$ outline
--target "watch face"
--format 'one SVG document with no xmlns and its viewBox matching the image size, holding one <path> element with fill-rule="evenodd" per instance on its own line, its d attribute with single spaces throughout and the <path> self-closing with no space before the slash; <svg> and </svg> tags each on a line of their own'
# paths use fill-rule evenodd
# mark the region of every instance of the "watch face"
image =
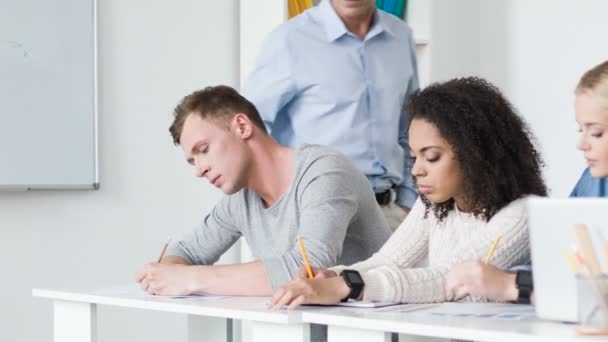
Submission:
<svg viewBox="0 0 608 342">
<path fill-rule="evenodd" d="M 359 273 L 359 272 L 351 270 L 345 270 L 342 272 L 347 279 L 350 284 L 355 285 L 361 285 L 363 284 L 363 280 Z"/>
</svg>

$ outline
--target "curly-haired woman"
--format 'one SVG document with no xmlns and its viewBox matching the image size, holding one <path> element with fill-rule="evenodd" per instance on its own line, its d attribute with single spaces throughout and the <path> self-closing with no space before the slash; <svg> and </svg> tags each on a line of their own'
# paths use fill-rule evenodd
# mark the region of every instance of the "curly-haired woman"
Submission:
<svg viewBox="0 0 608 342">
<path fill-rule="evenodd" d="M 588 165 L 570 195 L 572 197 L 608 197 L 608 60 L 589 70 L 582 76 L 575 90 L 575 104 L 576 120 L 579 126 L 580 136 L 577 147 L 583 153 Z M 513 272 L 504 271 L 492 266 L 473 261 L 469 261 L 455 266 L 448 275 L 446 286 L 446 292 L 450 293 L 454 292 L 457 297 L 470 294 L 497 301 L 508 301 L 529 302 L 529 292 L 523 298 L 516 285 L 517 275 Z M 525 278 L 530 279 L 530 271 L 520 270 L 519 273 L 524 272 L 529 274 Z"/>
<path fill-rule="evenodd" d="M 524 197 L 528 195 L 546 196 L 547 190 L 541 175 L 541 157 L 534 145 L 530 130 L 497 88 L 480 78 L 463 78 L 432 85 L 410 96 L 408 112 L 410 116 L 409 140 L 413 165 L 412 170 L 420 195 L 410 214 L 383 247 L 368 260 L 349 266 L 338 266 L 328 270 L 315 269 L 316 279 L 297 279 L 283 286 L 273 296 L 273 307 L 288 306 L 292 308 L 305 303 L 333 304 L 348 298 L 381 301 L 412 303 L 445 301 L 450 299 L 444 291 L 446 275 L 453 264 L 468 260 L 483 258 L 497 236 L 502 236 L 491 262 L 503 269 L 529 261 L 528 234 Z M 414 267 L 427 256 L 430 266 L 422 268 Z"/>
</svg>

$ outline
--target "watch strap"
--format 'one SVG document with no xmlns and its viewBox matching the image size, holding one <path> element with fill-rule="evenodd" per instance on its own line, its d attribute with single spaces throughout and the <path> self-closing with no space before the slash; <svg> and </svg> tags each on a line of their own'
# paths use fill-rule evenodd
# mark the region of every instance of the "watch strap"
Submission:
<svg viewBox="0 0 608 342">
<path fill-rule="evenodd" d="M 530 304 L 530 298 L 533 290 L 533 286 L 532 275 L 530 271 L 522 270 L 518 270 L 516 274 L 516 286 L 518 290 L 518 297 L 515 303 L 522 304 Z"/>
<path fill-rule="evenodd" d="M 361 277 L 358 271 L 352 270 L 345 270 L 340 273 L 340 274 L 349 288 L 350 290 L 349 294 L 344 298 L 343 297 L 342 302 L 346 302 L 350 299 L 357 299 L 360 295 L 362 291 L 364 286 L 362 282 L 357 284 L 350 281 L 349 277 L 344 273 L 349 272 L 356 272 L 360 279 Z"/>
</svg>

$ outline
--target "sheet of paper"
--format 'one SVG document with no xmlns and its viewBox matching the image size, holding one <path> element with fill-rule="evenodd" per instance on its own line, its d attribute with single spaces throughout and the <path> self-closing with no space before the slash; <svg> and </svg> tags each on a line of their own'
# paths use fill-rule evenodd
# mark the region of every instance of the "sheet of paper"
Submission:
<svg viewBox="0 0 608 342">
<path fill-rule="evenodd" d="M 304 304 L 297 308 L 301 310 L 318 309 L 328 308 L 343 307 L 368 308 L 379 308 L 391 306 L 400 305 L 400 303 L 388 302 L 363 301 L 358 301 L 350 300 L 347 302 L 343 302 L 332 305 L 316 304 Z M 263 304 L 269 309 L 271 303 L 272 302 L 268 301 Z M 284 308 L 286 309 L 286 305 Z"/>
<path fill-rule="evenodd" d="M 362 301 L 348 300 L 350 301 L 337 303 L 336 306 L 350 307 L 365 308 L 377 308 L 391 306 L 398 305 L 401 303 L 389 302 L 365 301 Z"/>
<path fill-rule="evenodd" d="M 512 320 L 535 319 L 536 317 L 533 305 L 510 304 L 500 303 L 443 303 L 443 304 L 415 310 L 408 311 L 405 307 L 402 312 L 418 316 L 431 317 L 444 317 L 467 318 L 478 318 L 499 319 Z"/>
<path fill-rule="evenodd" d="M 130 284 L 126 285 L 123 285 L 106 288 L 91 292 L 92 294 L 104 296 L 114 296 L 136 298 L 142 299 L 157 298 L 189 298 L 212 299 L 216 299 L 228 297 L 228 296 L 217 295 L 199 294 L 190 295 L 172 296 L 165 296 L 153 295 L 146 292 L 137 284 Z"/>
<path fill-rule="evenodd" d="M 416 311 L 425 310 L 437 307 L 442 304 L 438 303 L 436 304 L 402 304 L 381 308 L 374 311 L 377 312 L 389 312 L 404 313 L 408 313 Z"/>
<path fill-rule="evenodd" d="M 194 298 L 215 299 L 226 298 L 230 296 L 220 295 L 200 294 L 185 295 L 169 296 L 153 295 L 145 293 L 150 297 L 163 298 Z"/>
</svg>

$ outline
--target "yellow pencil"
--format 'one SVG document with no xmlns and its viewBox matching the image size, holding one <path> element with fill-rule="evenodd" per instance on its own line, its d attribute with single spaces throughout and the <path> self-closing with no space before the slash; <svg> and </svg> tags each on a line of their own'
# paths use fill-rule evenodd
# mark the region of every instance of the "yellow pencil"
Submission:
<svg viewBox="0 0 608 342">
<path fill-rule="evenodd" d="M 162 250 L 157 262 L 160 263 L 161 263 L 162 259 L 163 258 L 166 251 L 171 240 L 171 238 L 169 237 Z"/>
<path fill-rule="evenodd" d="M 306 250 L 304 245 L 303 240 L 298 237 L 298 242 L 303 258 L 308 278 L 311 279 L 314 277 L 313 274 L 309 260 L 307 256 Z"/>
<path fill-rule="evenodd" d="M 574 273 L 579 273 L 580 269 L 578 264 L 573 255 L 566 249 L 564 249 L 563 254 Z"/>
<path fill-rule="evenodd" d="M 501 236 L 498 236 L 495 240 L 490 249 L 486 257 L 485 263 L 488 264 L 489 264 L 491 258 L 501 238 Z"/>
<path fill-rule="evenodd" d="M 576 236 L 578 241 L 579 249 L 583 257 L 585 265 L 593 275 L 601 275 L 601 270 L 599 261 L 595 252 L 587 226 L 584 224 L 575 224 Z"/>
</svg>

